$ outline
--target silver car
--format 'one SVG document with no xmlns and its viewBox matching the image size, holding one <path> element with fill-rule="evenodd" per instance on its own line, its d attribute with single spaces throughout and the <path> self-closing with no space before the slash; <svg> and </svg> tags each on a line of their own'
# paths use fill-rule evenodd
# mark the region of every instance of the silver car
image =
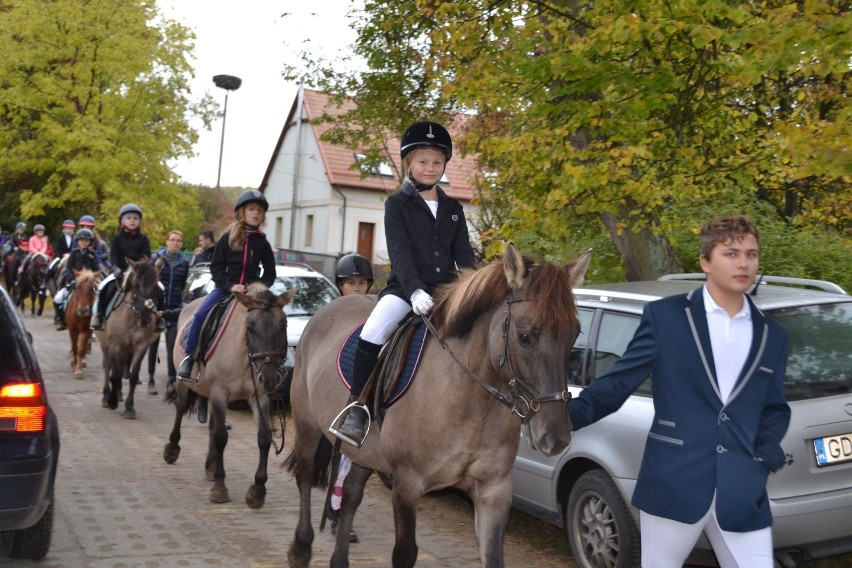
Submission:
<svg viewBox="0 0 852 568">
<path fill-rule="evenodd" d="M 790 333 L 790 350 L 785 381 L 785 394 L 792 411 L 789 429 L 782 442 L 788 464 L 769 479 L 768 490 L 774 521 L 772 528 L 777 566 L 796 566 L 791 553 L 802 554 L 807 560 L 852 553 L 852 298 L 837 286 L 829 282 L 765 276 L 752 293 L 756 306 L 776 319 Z M 626 402 L 620 410 L 602 420 L 575 433 L 570 445 L 561 455 L 545 458 L 522 441 L 513 469 L 514 507 L 565 529 L 579 568 L 639 566 L 640 552 L 638 513 L 630 504 L 653 415 L 650 378 Z M 620 358 L 636 330 L 645 303 L 699 287 L 704 275 L 671 275 L 656 281 L 622 283 L 575 289 L 583 332 L 572 350 L 569 390 L 576 396 Z M 709 544 L 702 538 L 691 558 L 699 562 L 712 561 Z"/>
</svg>

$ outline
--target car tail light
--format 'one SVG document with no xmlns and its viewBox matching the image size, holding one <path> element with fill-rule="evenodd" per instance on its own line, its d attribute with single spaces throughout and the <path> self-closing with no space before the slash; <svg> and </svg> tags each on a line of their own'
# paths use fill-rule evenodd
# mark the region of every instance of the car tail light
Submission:
<svg viewBox="0 0 852 568">
<path fill-rule="evenodd" d="M 43 431 L 45 426 L 45 416 L 47 412 L 47 407 L 45 402 L 41 385 L 36 383 L 5 384 L 0 391 L 0 431 L 35 432 Z"/>
</svg>

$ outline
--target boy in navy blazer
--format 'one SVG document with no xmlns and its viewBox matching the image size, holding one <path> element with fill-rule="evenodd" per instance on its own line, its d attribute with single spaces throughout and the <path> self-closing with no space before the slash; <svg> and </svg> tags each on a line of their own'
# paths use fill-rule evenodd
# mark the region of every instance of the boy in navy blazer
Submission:
<svg viewBox="0 0 852 568">
<path fill-rule="evenodd" d="M 743 216 L 730 216 L 711 220 L 701 231 L 700 265 L 708 277 L 705 285 L 687 294 L 666 298 L 647 304 L 639 326 L 623 357 L 569 405 L 569 413 L 575 430 L 582 428 L 617 410 L 644 380 L 651 376 L 655 412 L 631 504 L 640 510 L 642 565 L 647 568 L 681 568 L 702 532 L 706 533 L 722 567 L 773 568 L 771 513 L 766 488 L 768 475 L 784 466 L 785 458 L 780 443 L 789 425 L 790 410 L 784 398 L 783 387 L 789 337 L 779 324 L 758 310 L 746 293 L 754 282 L 759 266 L 759 241 L 757 229 Z"/>
</svg>

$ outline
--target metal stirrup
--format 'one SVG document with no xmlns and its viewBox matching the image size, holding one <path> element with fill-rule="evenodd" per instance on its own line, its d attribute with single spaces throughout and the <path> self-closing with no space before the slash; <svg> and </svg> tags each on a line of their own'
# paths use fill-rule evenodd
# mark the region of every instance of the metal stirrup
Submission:
<svg viewBox="0 0 852 568">
<path fill-rule="evenodd" d="M 359 449 L 369 434 L 372 421 L 370 413 L 366 404 L 362 405 L 356 401 L 349 404 L 341 410 L 332 422 L 328 430 L 329 432 L 342 441 Z M 359 441 L 351 438 L 339 431 L 341 419 L 349 410 L 356 407 L 362 409 L 367 415 L 366 427 L 364 437 Z"/>
</svg>

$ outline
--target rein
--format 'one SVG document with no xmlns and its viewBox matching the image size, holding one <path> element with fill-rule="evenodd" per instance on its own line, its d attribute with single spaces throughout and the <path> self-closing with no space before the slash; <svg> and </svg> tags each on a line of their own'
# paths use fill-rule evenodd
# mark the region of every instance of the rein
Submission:
<svg viewBox="0 0 852 568">
<path fill-rule="evenodd" d="M 252 372 L 252 382 L 255 390 L 255 394 L 259 399 L 258 379 L 266 365 L 276 365 L 275 372 L 284 381 L 284 365 L 286 361 L 286 351 L 273 351 L 253 352 L 249 340 L 249 332 L 247 327 L 244 334 L 246 347 L 250 368 Z M 279 424 L 281 428 L 282 436 L 281 447 L 277 445 L 272 436 L 272 444 L 275 450 L 275 456 L 279 455 L 284 449 L 284 441 L 283 434 L 285 425 L 283 412 L 279 414 Z M 271 406 L 271 396 L 270 399 L 270 413 L 272 412 Z M 270 414 L 271 421 L 274 421 L 274 417 Z"/>
<path fill-rule="evenodd" d="M 507 397 L 494 387 L 479 378 L 463 363 L 458 358 L 427 317 L 420 316 L 430 332 L 434 334 L 441 346 L 472 380 L 476 382 L 494 398 L 511 409 L 524 423 L 528 422 L 534 414 L 541 410 L 541 403 L 550 401 L 565 402 L 571 400 L 571 395 L 567 388 L 559 392 L 555 392 L 543 395 L 539 395 L 533 386 L 518 376 L 513 366 L 509 352 L 509 330 L 511 322 L 511 305 L 525 300 L 519 297 L 511 297 L 506 300 L 507 307 L 503 324 L 503 351 L 498 363 L 499 368 L 507 362 L 511 379 L 505 382 L 509 386 L 511 394 Z"/>
</svg>

